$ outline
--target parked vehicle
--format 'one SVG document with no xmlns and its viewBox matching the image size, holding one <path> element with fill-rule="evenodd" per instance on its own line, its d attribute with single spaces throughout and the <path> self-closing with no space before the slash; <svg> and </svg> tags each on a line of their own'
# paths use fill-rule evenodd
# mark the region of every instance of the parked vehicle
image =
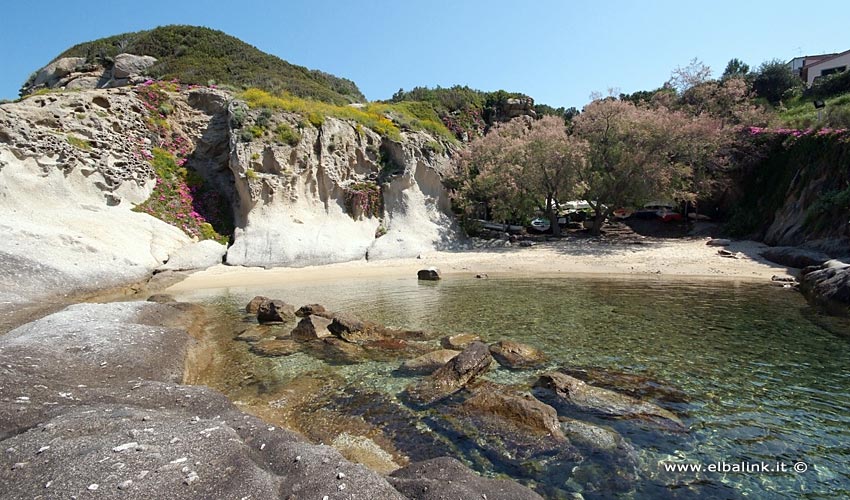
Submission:
<svg viewBox="0 0 850 500">
<path fill-rule="evenodd" d="M 659 219 L 665 222 L 679 221 L 683 220 L 682 214 L 676 211 L 672 203 L 660 202 L 649 202 L 642 208 L 632 213 L 632 217 L 640 219 Z"/>
</svg>

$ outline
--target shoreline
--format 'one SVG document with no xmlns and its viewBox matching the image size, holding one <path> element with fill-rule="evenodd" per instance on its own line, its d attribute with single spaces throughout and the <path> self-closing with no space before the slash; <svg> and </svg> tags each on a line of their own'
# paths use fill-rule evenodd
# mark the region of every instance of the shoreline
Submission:
<svg viewBox="0 0 850 500">
<path fill-rule="evenodd" d="M 653 240 L 641 245 L 606 243 L 589 240 L 564 240 L 539 244 L 535 246 L 468 250 L 452 252 L 438 251 L 424 253 L 418 258 L 399 258 L 375 261 L 362 260 L 301 267 L 235 267 L 222 264 L 194 273 L 165 289 L 164 293 L 177 293 L 205 289 L 266 286 L 281 282 L 332 282 L 344 279 L 371 279 L 415 276 L 417 270 L 436 266 L 445 277 L 485 274 L 489 277 L 561 277 L 711 281 L 735 281 L 758 282 L 769 281 L 773 275 L 790 275 L 796 270 L 767 261 L 758 254 L 766 245 L 750 241 L 734 242 L 726 248 L 740 258 L 723 258 L 717 252 L 720 247 L 707 246 L 702 238 L 677 240 Z"/>
</svg>

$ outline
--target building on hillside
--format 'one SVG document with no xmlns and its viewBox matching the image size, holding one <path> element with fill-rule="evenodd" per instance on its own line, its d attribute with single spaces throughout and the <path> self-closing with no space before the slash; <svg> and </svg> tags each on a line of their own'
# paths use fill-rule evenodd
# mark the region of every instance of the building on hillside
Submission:
<svg viewBox="0 0 850 500">
<path fill-rule="evenodd" d="M 794 58 L 787 63 L 791 70 L 802 79 L 802 70 L 805 66 L 810 65 L 828 58 L 834 57 L 838 53 L 829 53 L 831 54 L 809 55 Z"/>
<path fill-rule="evenodd" d="M 850 67 L 850 50 L 824 57 L 816 57 L 811 60 L 807 59 L 800 70 L 800 77 L 806 82 L 807 86 L 811 86 L 816 79 L 828 75 L 845 71 Z"/>
</svg>

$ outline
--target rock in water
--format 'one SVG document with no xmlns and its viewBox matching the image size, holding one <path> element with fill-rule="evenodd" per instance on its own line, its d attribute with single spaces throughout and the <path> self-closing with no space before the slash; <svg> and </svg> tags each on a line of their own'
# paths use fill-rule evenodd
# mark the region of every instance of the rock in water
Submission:
<svg viewBox="0 0 850 500">
<path fill-rule="evenodd" d="M 469 346 L 471 343 L 482 340 L 478 335 L 466 333 L 459 334 L 448 336 L 441 339 L 441 344 L 445 349 L 462 350 Z"/>
<path fill-rule="evenodd" d="M 332 319 L 333 315 L 321 304 L 309 304 L 301 307 L 295 312 L 296 316 L 301 317 L 306 317 L 311 315 L 320 316 L 325 318 Z"/>
<path fill-rule="evenodd" d="M 261 305 L 265 302 L 272 300 L 264 296 L 256 296 L 247 304 L 245 309 L 248 314 L 257 314 Z"/>
<path fill-rule="evenodd" d="M 352 315 L 344 313 L 333 315 L 333 319 L 327 329 L 335 336 L 347 342 L 356 343 L 386 339 L 391 337 L 391 332 L 381 325 L 367 321 L 362 321 Z"/>
<path fill-rule="evenodd" d="M 432 267 L 425 269 L 419 270 L 417 274 L 419 280 L 432 281 L 436 281 L 441 279 L 441 275 L 439 269 Z"/>
<path fill-rule="evenodd" d="M 313 340 L 321 338 L 328 337 L 332 335 L 328 328 L 332 320 L 318 316 L 310 315 L 301 319 L 296 327 L 291 332 L 291 337 L 296 340 Z"/>
<path fill-rule="evenodd" d="M 484 386 L 476 390 L 474 396 L 464 402 L 463 407 L 464 411 L 498 416 L 516 426 L 521 427 L 537 434 L 549 435 L 554 439 L 560 441 L 566 440 L 565 436 L 561 429 L 556 410 L 529 395 L 514 394 L 505 387 L 501 387 L 489 384 L 485 384 Z"/>
<path fill-rule="evenodd" d="M 490 346 L 490 353 L 499 364 L 505 367 L 515 369 L 528 368 L 538 366 L 545 362 L 546 358 L 543 352 L 532 346 L 508 340 L 495 343 Z"/>
<path fill-rule="evenodd" d="M 461 352 L 456 350 L 440 349 L 420 356 L 402 363 L 400 369 L 407 372 L 423 374 L 430 374 L 443 366 L 458 355 Z"/>
<path fill-rule="evenodd" d="M 573 377 L 557 372 L 550 372 L 541 376 L 534 387 L 550 391 L 554 395 L 556 400 L 560 403 L 575 407 L 581 410 L 619 418 L 633 418 L 648 421 L 670 430 L 681 431 L 687 430 L 678 417 L 671 412 L 651 403 L 645 402 L 617 392 L 593 386 Z"/>
<path fill-rule="evenodd" d="M 820 269 L 806 269 L 801 279 L 800 289 L 810 302 L 823 306 L 831 314 L 842 316 L 850 316 L 850 265 L 834 260 L 830 260 L 823 264 Z"/>
<path fill-rule="evenodd" d="M 257 312 L 257 318 L 260 323 L 279 322 L 284 322 L 296 319 L 295 318 L 295 310 L 293 306 L 280 300 L 272 300 L 261 303 Z"/>
<path fill-rule="evenodd" d="M 406 392 L 415 403 L 430 404 L 456 392 L 488 370 L 492 362 L 487 345 L 481 342 L 474 342 L 462 352 L 432 374 L 407 388 Z"/>
<path fill-rule="evenodd" d="M 302 345 L 294 340 L 288 339 L 284 340 L 278 339 L 263 339 L 251 344 L 250 350 L 256 354 L 263 356 L 275 357 L 280 356 L 287 356 L 296 353 L 301 349 Z"/>
</svg>

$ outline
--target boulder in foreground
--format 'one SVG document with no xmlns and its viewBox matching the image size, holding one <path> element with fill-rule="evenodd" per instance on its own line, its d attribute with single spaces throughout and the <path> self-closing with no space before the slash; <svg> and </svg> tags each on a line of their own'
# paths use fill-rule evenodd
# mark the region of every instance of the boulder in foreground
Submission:
<svg viewBox="0 0 850 500">
<path fill-rule="evenodd" d="M 481 342 L 474 342 L 462 352 L 432 374 L 413 384 L 406 389 L 408 396 L 415 402 L 422 404 L 431 404 L 456 392 L 487 371 L 493 361 L 487 345 Z"/>
</svg>

